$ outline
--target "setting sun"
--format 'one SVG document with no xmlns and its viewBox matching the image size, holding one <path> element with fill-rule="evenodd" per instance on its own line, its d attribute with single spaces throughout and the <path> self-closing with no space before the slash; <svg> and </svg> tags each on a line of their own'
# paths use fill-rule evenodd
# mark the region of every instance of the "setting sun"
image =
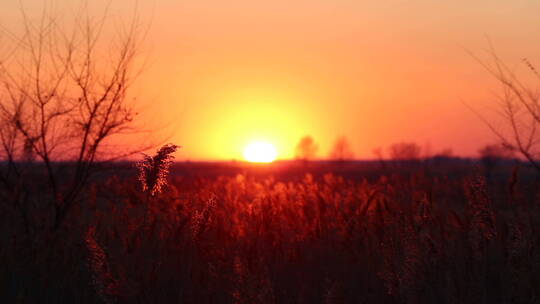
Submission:
<svg viewBox="0 0 540 304">
<path fill-rule="evenodd" d="M 540 0 L 488 1 L 452 0 L 270 0 L 181 0 L 0 0 L 0 261 L 10 261 L 0 265 L 0 302 L 97 302 L 132 303 L 144 296 L 144 303 L 328 303 L 434 303 L 445 299 L 457 303 L 540 303 L 540 159 Z"/>
<path fill-rule="evenodd" d="M 276 148 L 271 144 L 267 142 L 263 142 L 257 141 L 259 142 L 253 142 L 246 146 L 244 150 L 244 158 L 250 162 L 269 163 L 275 160 L 278 154 Z"/>
</svg>

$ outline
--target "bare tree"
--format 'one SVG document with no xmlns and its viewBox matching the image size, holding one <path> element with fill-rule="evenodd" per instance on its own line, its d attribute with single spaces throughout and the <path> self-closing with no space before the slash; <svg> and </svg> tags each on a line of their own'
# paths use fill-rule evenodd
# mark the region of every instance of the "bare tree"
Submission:
<svg viewBox="0 0 540 304">
<path fill-rule="evenodd" d="M 409 143 L 403 142 L 394 144 L 389 147 L 389 155 L 391 159 L 396 160 L 408 160 L 406 161 L 415 160 L 419 160 L 421 156 L 421 148 L 418 144 L 414 143 Z"/>
<path fill-rule="evenodd" d="M 143 32 L 136 17 L 114 37 L 106 37 L 106 13 L 98 18 L 93 18 L 84 7 L 71 26 L 61 22 L 53 12 L 46 7 L 38 20 L 33 20 L 22 10 L 23 26 L 22 33 L 3 30 L 4 36 L 11 46 L 11 55 L 0 62 L 0 130 L 1 156 L 6 164 L 0 177 L 4 189 L 15 205 L 24 203 L 13 191 L 22 187 L 27 192 L 32 185 L 23 174 L 23 165 L 35 159 L 37 163 L 33 170 L 40 169 L 47 182 L 48 201 L 52 204 L 53 228 L 60 227 L 66 216 L 76 202 L 96 163 L 126 154 L 133 151 L 116 151 L 106 148 L 108 140 L 114 135 L 129 131 L 135 116 L 134 106 L 127 92 L 139 71 L 135 66 Z"/>
<path fill-rule="evenodd" d="M 316 155 L 318 151 L 318 146 L 315 142 L 311 136 L 305 136 L 300 139 L 300 140 L 296 147 L 296 158 L 305 162 L 306 162 L 313 159 Z"/>
<path fill-rule="evenodd" d="M 474 55 L 472 55 L 501 85 L 500 95 L 496 96 L 498 103 L 498 114 L 500 115 L 501 121 L 488 120 L 485 116 L 473 110 L 506 148 L 516 152 L 522 156 L 533 166 L 540 171 L 540 137 L 538 131 L 540 124 L 540 95 L 537 89 L 525 82 L 512 71 L 497 55 L 491 44 L 490 45 L 489 54 L 492 59 L 488 62 L 479 59 Z M 530 70 L 535 81 L 540 80 L 540 75 L 536 69 L 527 59 L 523 59 L 523 63 Z"/>
<path fill-rule="evenodd" d="M 342 137 L 337 138 L 330 153 L 330 158 L 333 160 L 342 161 L 349 160 L 354 158 L 354 153 L 346 137 L 344 136 L 340 136 Z"/>
</svg>

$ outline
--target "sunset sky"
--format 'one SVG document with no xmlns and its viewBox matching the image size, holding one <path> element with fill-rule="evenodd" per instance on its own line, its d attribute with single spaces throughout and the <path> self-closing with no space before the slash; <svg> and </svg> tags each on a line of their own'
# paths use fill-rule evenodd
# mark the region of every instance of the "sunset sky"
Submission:
<svg viewBox="0 0 540 304">
<path fill-rule="evenodd" d="M 498 85 L 468 52 L 489 60 L 487 36 L 491 40 L 501 58 L 518 72 L 527 73 L 522 57 L 540 66 L 540 1 L 532 0 L 499 1 L 431 0 L 392 1 L 388 0 L 280 0 L 266 1 L 244 0 L 140 0 L 138 6 L 139 15 L 149 28 L 143 51 L 149 62 L 133 91 L 144 104 L 140 118 L 149 129 L 156 128 L 158 133 L 183 147 L 176 159 L 203 160 L 220 160 L 241 159 L 244 147 L 253 141 L 267 141 L 275 145 L 280 159 L 293 158 L 295 146 L 302 136 L 311 135 L 320 146 L 318 157 L 326 157 L 334 140 L 342 135 L 348 138 L 358 159 L 373 158 L 372 149 L 403 141 L 414 141 L 434 152 L 450 147 L 458 155 L 475 156 L 480 146 L 496 141 L 483 123 L 465 106 L 464 101 L 493 119 L 494 99 Z M 0 2 L 0 23 L 9 29 L 20 20 L 18 0 Z M 130 18 L 135 1 L 112 1 L 108 13 L 114 18 Z M 23 5 L 32 15 L 43 1 L 23 0 Z M 74 1 L 55 1 L 62 10 Z M 95 8 L 103 7 L 106 1 L 90 1 Z"/>
</svg>

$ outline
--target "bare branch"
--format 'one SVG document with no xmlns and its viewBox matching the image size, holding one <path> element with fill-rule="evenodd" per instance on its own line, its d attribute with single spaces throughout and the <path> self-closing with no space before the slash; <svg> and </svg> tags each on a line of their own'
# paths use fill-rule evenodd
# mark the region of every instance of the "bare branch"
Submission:
<svg viewBox="0 0 540 304">
<path fill-rule="evenodd" d="M 107 37 L 108 6 L 98 17 L 91 16 L 86 5 L 76 16 L 72 27 L 63 23 L 53 11 L 52 6 L 45 4 L 38 19 L 31 18 L 21 6 L 22 32 L 18 33 L 2 29 L 15 51 L 9 53 L 10 57 L 0 62 L 0 145 L 2 157 L 15 167 L 26 151 L 31 151 L 43 165 L 51 189 L 50 200 L 54 206 L 56 218 L 55 227 L 60 225 L 88 179 L 99 154 L 110 153 L 105 142 L 113 136 L 129 130 L 134 116 L 133 105 L 128 98 L 129 88 L 140 71 L 135 64 L 143 34 L 137 14 L 114 40 Z M 59 174 L 58 163 L 66 160 L 74 163 L 69 170 Z M 133 148 L 120 154 L 127 155 L 141 151 Z M 105 50 L 109 50 L 109 56 L 105 56 Z"/>
</svg>

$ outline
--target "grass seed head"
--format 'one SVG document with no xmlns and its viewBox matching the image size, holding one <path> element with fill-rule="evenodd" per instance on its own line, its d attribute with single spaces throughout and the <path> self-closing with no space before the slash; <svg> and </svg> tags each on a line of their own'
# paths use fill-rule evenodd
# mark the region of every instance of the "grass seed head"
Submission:
<svg viewBox="0 0 540 304">
<path fill-rule="evenodd" d="M 173 154 L 180 146 L 172 144 L 166 144 L 160 148 L 158 152 L 153 156 L 148 155 L 143 153 L 143 160 L 136 164 L 139 171 L 139 176 L 138 178 L 141 182 L 143 191 L 148 193 L 153 196 L 161 192 L 163 188 L 167 183 L 166 178 L 168 174 L 170 165 L 171 165 L 174 158 Z"/>
</svg>

